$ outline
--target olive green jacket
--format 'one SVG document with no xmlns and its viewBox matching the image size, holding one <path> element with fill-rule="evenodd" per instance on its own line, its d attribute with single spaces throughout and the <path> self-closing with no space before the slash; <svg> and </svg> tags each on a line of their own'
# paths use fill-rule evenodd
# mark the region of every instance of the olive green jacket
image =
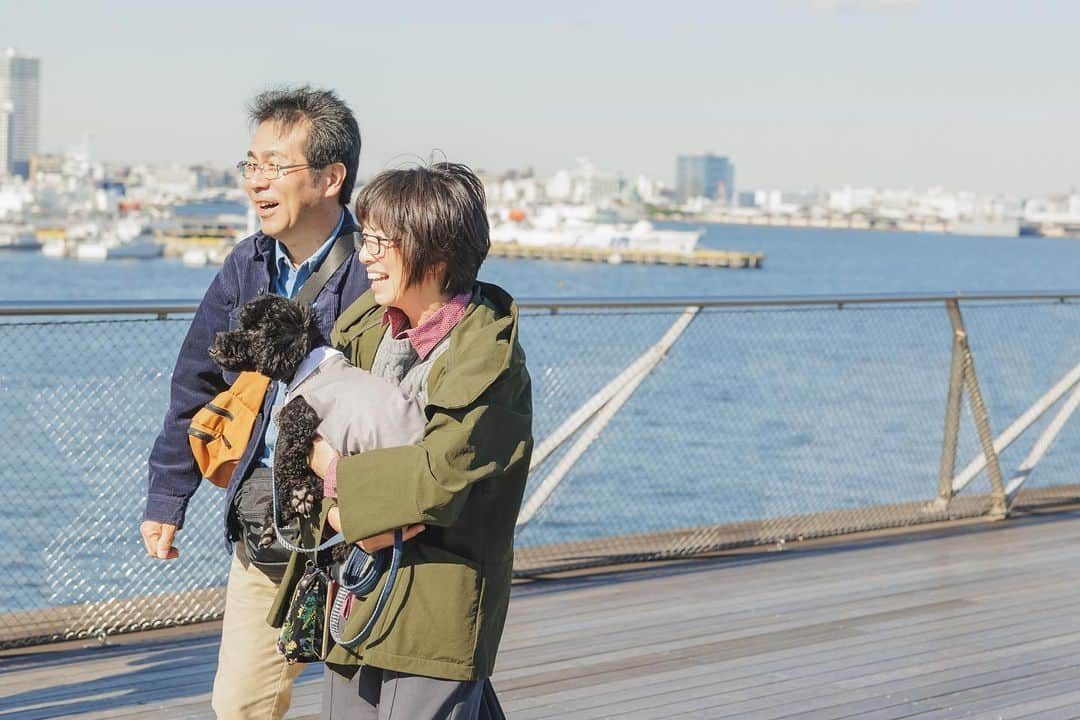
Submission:
<svg viewBox="0 0 1080 720">
<path fill-rule="evenodd" d="M 404 559 L 391 598 L 368 639 L 350 651 L 335 645 L 326 657 L 328 667 L 350 678 L 362 664 L 400 672 L 454 680 L 475 680 L 491 675 L 509 602 L 513 555 L 514 527 L 524 491 L 533 443 L 531 385 L 518 335 L 518 309 L 509 294 L 495 286 L 481 282 L 465 315 L 451 332 L 449 348 L 434 362 L 428 380 L 427 422 L 422 440 L 415 445 L 374 450 L 341 459 L 336 470 L 342 531 L 349 543 L 395 528 L 425 522 L 427 529 L 405 545 Z M 369 369 L 384 333 L 383 310 L 368 291 L 341 314 L 330 339 L 356 366 Z M 294 555 L 269 618 L 272 624 L 280 625 L 293 587 L 302 572 L 304 558 Z M 363 601 L 356 602 L 342 632 L 352 637 L 366 621 L 381 590 L 381 585 Z"/>
</svg>

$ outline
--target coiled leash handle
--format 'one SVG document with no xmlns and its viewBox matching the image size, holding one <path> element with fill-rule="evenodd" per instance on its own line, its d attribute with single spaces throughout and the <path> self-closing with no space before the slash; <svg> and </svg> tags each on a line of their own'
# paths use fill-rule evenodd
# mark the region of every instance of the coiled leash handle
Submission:
<svg viewBox="0 0 1080 720">
<path fill-rule="evenodd" d="M 394 548 L 386 548 L 370 555 L 355 545 L 340 571 L 340 585 L 345 592 L 339 592 L 335 597 L 328 624 L 331 636 L 337 644 L 350 649 L 362 642 L 370 635 L 376 622 L 388 603 L 401 563 L 403 551 L 403 529 L 394 529 Z M 343 614 L 350 593 L 361 599 L 373 591 L 386 564 L 387 554 L 391 556 L 386 581 L 369 619 L 354 637 L 346 639 L 342 636 Z"/>
</svg>

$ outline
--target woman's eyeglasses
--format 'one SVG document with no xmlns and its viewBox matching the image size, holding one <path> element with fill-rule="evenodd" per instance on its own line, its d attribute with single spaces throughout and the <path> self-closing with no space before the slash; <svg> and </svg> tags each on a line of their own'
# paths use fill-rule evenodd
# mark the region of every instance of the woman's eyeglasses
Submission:
<svg viewBox="0 0 1080 720">
<path fill-rule="evenodd" d="M 371 233 L 362 232 L 354 235 L 354 246 L 357 253 L 362 248 L 366 249 L 369 255 L 376 257 L 380 256 L 385 252 L 387 248 L 400 245 L 400 240 L 392 239 L 379 236 Z"/>
</svg>

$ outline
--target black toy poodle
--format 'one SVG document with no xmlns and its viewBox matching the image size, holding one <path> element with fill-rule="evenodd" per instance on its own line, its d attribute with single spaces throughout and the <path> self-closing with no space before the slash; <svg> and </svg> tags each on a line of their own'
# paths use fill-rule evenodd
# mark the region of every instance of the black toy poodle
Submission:
<svg viewBox="0 0 1080 720">
<path fill-rule="evenodd" d="M 218 333 L 209 351 L 212 358 L 222 369 L 235 372 L 257 371 L 274 380 L 288 382 L 311 351 L 327 343 L 321 334 L 312 311 L 306 306 L 277 295 L 267 294 L 253 299 L 241 308 L 237 330 Z M 299 516 L 307 518 L 323 496 L 323 482 L 309 467 L 309 458 L 320 421 L 318 414 L 302 396 L 288 401 L 277 413 L 278 437 L 274 452 L 273 468 L 281 515 L 278 520 L 283 526 Z M 273 525 L 268 519 L 260 545 L 267 546 L 274 541 Z"/>
</svg>

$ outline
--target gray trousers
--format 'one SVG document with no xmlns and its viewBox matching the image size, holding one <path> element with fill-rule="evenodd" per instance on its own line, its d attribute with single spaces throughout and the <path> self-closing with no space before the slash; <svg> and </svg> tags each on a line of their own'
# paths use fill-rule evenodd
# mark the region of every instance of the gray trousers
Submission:
<svg viewBox="0 0 1080 720">
<path fill-rule="evenodd" d="M 321 720 L 505 720 L 490 680 L 466 681 L 445 680 L 406 674 L 364 665 L 351 681 L 327 669 L 324 672 L 324 687 Z"/>
</svg>

